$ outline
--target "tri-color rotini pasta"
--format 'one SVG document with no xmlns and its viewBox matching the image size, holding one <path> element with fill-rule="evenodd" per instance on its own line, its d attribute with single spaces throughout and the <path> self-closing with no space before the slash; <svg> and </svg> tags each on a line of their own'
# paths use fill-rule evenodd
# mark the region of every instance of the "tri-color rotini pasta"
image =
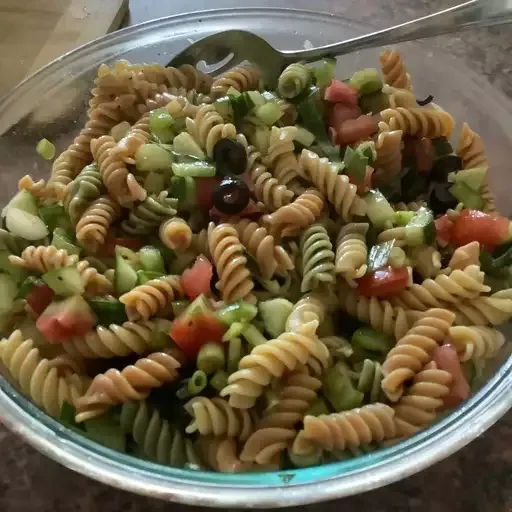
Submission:
<svg viewBox="0 0 512 512">
<path fill-rule="evenodd" d="M 441 412 L 466 400 L 477 368 L 499 355 L 507 340 L 498 328 L 512 318 L 511 256 L 512 229 L 508 219 L 498 214 L 487 176 L 489 164 L 482 138 L 465 122 L 456 130 L 453 116 L 428 100 L 417 101 L 402 58 L 396 50 L 385 50 L 380 57 L 381 70 L 366 69 L 337 81 L 333 62 L 289 64 L 282 72 L 274 90 L 268 89 L 265 70 L 243 65 L 214 78 L 186 65 L 176 68 L 122 61 L 100 67 L 91 93 L 85 126 L 53 163 L 49 180 L 22 177 L 18 193 L 3 210 L 4 223 L 0 233 L 0 321 L 6 336 L 0 343 L 0 362 L 23 393 L 50 416 L 110 447 L 179 468 L 228 472 L 280 470 L 308 466 L 365 453 L 429 427 Z"/>
</svg>

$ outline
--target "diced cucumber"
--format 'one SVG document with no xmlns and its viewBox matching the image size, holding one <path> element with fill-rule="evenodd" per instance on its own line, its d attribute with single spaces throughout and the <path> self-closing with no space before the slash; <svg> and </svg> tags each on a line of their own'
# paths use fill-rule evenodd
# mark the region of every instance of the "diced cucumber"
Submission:
<svg viewBox="0 0 512 512">
<path fill-rule="evenodd" d="M 223 118 L 228 120 L 232 120 L 234 115 L 232 106 L 231 101 L 229 97 L 225 96 L 226 97 L 219 98 L 214 104 L 217 111 Z"/>
<path fill-rule="evenodd" d="M 262 95 L 259 91 L 247 91 L 247 93 L 246 93 L 251 100 L 255 108 L 265 104 L 266 102 L 265 98 Z"/>
<path fill-rule="evenodd" d="M 151 132 L 156 133 L 171 131 L 174 124 L 174 120 L 172 116 L 166 108 L 162 107 L 152 111 L 149 118 L 149 127 Z"/>
<path fill-rule="evenodd" d="M 2 216 L 6 216 L 8 209 L 12 207 L 17 208 L 30 214 L 37 216 L 38 214 L 38 207 L 36 198 L 27 190 L 21 190 L 14 196 L 4 208 L 2 212 Z"/>
<path fill-rule="evenodd" d="M 395 212 L 383 194 L 379 190 L 373 189 L 364 194 L 363 198 L 367 206 L 367 214 L 370 220 L 375 227 L 382 228 L 388 223 L 392 221 Z"/>
<path fill-rule="evenodd" d="M 117 249 L 121 249 L 116 246 L 115 274 L 115 286 L 118 293 L 123 294 L 131 290 L 136 286 L 138 278 L 136 271 L 124 257 L 123 259 L 122 253 Z"/>
<path fill-rule="evenodd" d="M 396 211 L 394 214 L 392 222 L 393 222 L 393 225 L 400 226 L 406 226 L 412 219 L 415 215 L 415 211 Z"/>
<path fill-rule="evenodd" d="M 233 87 L 230 87 L 227 91 L 226 95 L 227 94 L 229 96 L 239 97 L 241 94 L 240 92 Z"/>
<path fill-rule="evenodd" d="M 51 160 L 54 158 L 56 150 L 55 145 L 45 138 L 42 138 L 36 146 L 36 152 L 46 160 Z"/>
<path fill-rule="evenodd" d="M 143 187 L 145 188 L 148 194 L 159 194 L 165 187 L 166 176 L 162 173 L 149 172 L 145 179 Z"/>
<path fill-rule="evenodd" d="M 430 245 L 436 240 L 436 232 L 434 216 L 433 212 L 429 208 L 421 207 L 405 228 L 405 233 L 407 244 L 411 246 L 424 245 Z"/>
<path fill-rule="evenodd" d="M 57 295 L 64 296 L 68 296 L 81 295 L 84 291 L 84 287 L 82 278 L 76 267 L 71 266 L 69 267 L 64 267 L 53 270 L 46 273 L 41 276 L 46 283 Z"/>
<path fill-rule="evenodd" d="M 254 109 L 255 105 L 251 97 L 248 92 L 244 92 L 235 98 L 231 95 L 231 101 L 235 120 L 238 120 L 246 116 L 250 111 Z"/>
<path fill-rule="evenodd" d="M 313 67 L 311 70 L 316 81 L 316 85 L 319 87 L 327 87 L 330 85 L 336 74 L 336 59 L 326 59 L 320 63 L 320 65 Z"/>
<path fill-rule="evenodd" d="M 18 287 L 13 277 L 7 274 L 0 274 L 0 314 L 4 314 L 9 312 L 13 305 L 15 299 L 18 293 Z"/>
<path fill-rule="evenodd" d="M 112 419 L 101 417 L 88 420 L 84 422 L 86 434 L 88 438 L 109 448 L 117 451 L 124 452 L 126 451 L 126 436 L 121 426 L 117 425 Z"/>
<path fill-rule="evenodd" d="M 173 173 L 177 176 L 184 177 L 211 177 L 215 176 L 216 172 L 216 168 L 213 164 L 209 164 L 206 162 L 198 161 L 193 163 L 173 163 L 172 166 Z"/>
<path fill-rule="evenodd" d="M 481 210 L 483 207 L 483 201 L 479 192 L 476 192 L 470 188 L 464 183 L 462 181 L 458 181 L 450 188 L 450 192 L 459 202 L 463 203 L 465 207 L 473 209 Z"/>
<path fill-rule="evenodd" d="M 66 232 L 62 228 L 56 227 L 53 233 L 52 242 L 53 246 L 60 250 L 62 249 L 66 250 L 69 254 L 73 254 L 80 255 L 83 249 L 75 245 L 71 242 L 67 236 Z"/>
<path fill-rule="evenodd" d="M 179 316 L 183 313 L 184 313 L 190 304 L 190 301 L 186 300 L 176 300 L 178 301 L 173 301 L 171 302 L 171 306 L 172 312 L 175 318 Z"/>
<path fill-rule="evenodd" d="M 67 231 L 70 227 L 73 233 L 74 230 L 70 223 L 69 217 L 63 206 L 58 204 L 52 204 L 54 205 L 42 206 L 39 210 L 39 216 L 47 226 L 51 233 L 58 225 Z"/>
<path fill-rule="evenodd" d="M 136 270 L 137 276 L 137 285 L 141 285 L 144 284 L 149 281 L 156 279 L 158 279 L 164 276 L 164 274 L 160 272 L 149 271 L 143 270 L 138 270 L 137 272 Z"/>
<path fill-rule="evenodd" d="M 162 255 L 159 250 L 155 247 L 151 246 L 144 246 L 139 252 L 139 256 L 140 262 L 143 268 L 147 271 L 158 272 L 162 274 L 166 274 L 164 261 Z"/>
<path fill-rule="evenodd" d="M 351 341 L 352 345 L 371 352 L 376 352 L 386 354 L 394 345 L 393 339 L 386 334 L 369 327 L 361 327 L 354 332 Z"/>
<path fill-rule="evenodd" d="M 229 304 L 217 312 L 217 316 L 224 324 L 231 325 L 236 322 L 251 322 L 256 316 L 258 312 L 257 307 L 242 300 Z"/>
<path fill-rule="evenodd" d="M 299 142 L 304 147 L 308 148 L 314 143 L 315 139 L 315 135 L 301 126 L 297 125 L 296 128 L 297 128 L 297 132 L 295 137 L 295 141 Z"/>
<path fill-rule="evenodd" d="M 387 264 L 392 250 L 394 246 L 395 240 L 391 240 L 386 242 L 373 246 L 370 251 L 368 258 L 368 272 L 373 272 L 381 268 Z"/>
<path fill-rule="evenodd" d="M 277 103 L 269 102 L 255 109 L 254 113 L 257 118 L 263 123 L 268 126 L 271 126 L 279 120 L 283 116 L 283 112 L 281 108 Z"/>
<path fill-rule="evenodd" d="M 358 90 L 360 95 L 364 95 L 371 94 L 381 91 L 383 84 L 382 80 L 378 71 L 374 68 L 368 68 L 356 72 L 353 74 L 349 82 L 351 86 Z"/>
<path fill-rule="evenodd" d="M 462 171 L 451 173 L 448 176 L 449 181 L 456 183 L 462 183 L 469 188 L 475 192 L 480 193 L 481 188 L 487 174 L 488 167 L 478 168 L 466 169 Z"/>
<path fill-rule="evenodd" d="M 48 236 L 48 228 L 40 218 L 27 212 L 14 207 L 10 207 L 7 212 L 6 217 L 6 227 L 12 234 L 30 241 L 40 240 Z"/>
<path fill-rule="evenodd" d="M 347 145 L 343 161 L 345 167 L 345 171 L 348 176 L 352 178 L 355 183 L 359 184 L 363 184 L 366 174 L 366 169 L 368 165 L 368 158 L 362 154 L 353 149 Z"/>
<path fill-rule="evenodd" d="M 138 149 L 135 156 L 135 162 L 137 170 L 144 172 L 161 172 L 165 170 L 170 170 L 173 162 L 172 154 L 158 144 L 145 144 Z"/>
<path fill-rule="evenodd" d="M 256 326 L 252 324 L 247 324 L 242 334 L 243 336 L 251 346 L 257 346 L 263 344 L 267 342 L 267 340 Z"/>
<path fill-rule="evenodd" d="M 115 298 L 95 298 L 88 301 L 92 311 L 96 314 L 99 325 L 108 326 L 112 324 L 120 325 L 124 322 L 128 320 L 126 313 L 125 305 Z"/>
<path fill-rule="evenodd" d="M 276 338 L 284 332 L 285 332 L 285 325 L 287 320 L 293 309 L 293 303 L 283 298 L 278 298 L 260 302 L 258 305 L 259 312 L 264 324 L 266 330 L 272 337 Z"/>
<path fill-rule="evenodd" d="M 197 314 L 211 313 L 211 309 L 205 296 L 203 295 L 198 296 L 194 301 L 190 303 L 185 312 L 184 315 L 189 316 L 193 316 Z"/>
<path fill-rule="evenodd" d="M 9 259 L 10 252 L 6 250 L 0 250 L 0 270 L 7 273 L 18 283 L 24 280 L 27 276 L 27 270 L 22 267 L 17 266 L 12 264 Z"/>
<path fill-rule="evenodd" d="M 256 126 L 253 133 L 252 143 L 253 143 L 257 150 L 263 154 L 265 154 L 268 152 L 270 136 L 270 129 L 266 126 L 262 125 L 260 126 Z"/>
<path fill-rule="evenodd" d="M 368 165 L 373 166 L 376 156 L 375 141 L 364 141 L 359 143 L 356 150 L 359 154 L 368 159 Z"/>
<path fill-rule="evenodd" d="M 206 155 L 194 139 L 190 134 L 186 132 L 182 132 L 174 138 L 173 145 L 175 151 L 182 154 L 190 155 L 202 160 L 206 159 Z"/>
</svg>

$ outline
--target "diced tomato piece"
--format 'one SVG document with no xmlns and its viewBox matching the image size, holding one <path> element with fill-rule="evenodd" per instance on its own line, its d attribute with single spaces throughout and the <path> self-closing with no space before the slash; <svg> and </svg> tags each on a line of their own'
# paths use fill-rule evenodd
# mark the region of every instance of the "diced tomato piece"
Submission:
<svg viewBox="0 0 512 512">
<path fill-rule="evenodd" d="M 466 379 L 460 364 L 459 358 L 453 345 L 449 344 L 445 344 L 435 349 L 433 353 L 433 358 L 439 369 L 449 372 L 452 376 L 453 380 L 451 386 L 450 392 L 444 399 L 445 406 L 450 407 L 454 407 L 458 405 L 468 397 L 470 393 L 470 387 Z"/>
<path fill-rule="evenodd" d="M 195 178 L 196 191 L 197 205 L 201 211 L 208 212 L 213 206 L 213 194 L 215 189 L 219 182 L 219 180 L 215 177 L 207 177 L 203 178 Z"/>
<path fill-rule="evenodd" d="M 358 104 L 358 91 L 352 87 L 340 81 L 333 80 L 330 86 L 326 88 L 325 95 L 325 100 L 334 103 L 342 103 L 346 105 L 350 105 L 355 106 Z"/>
<path fill-rule="evenodd" d="M 186 296 L 192 301 L 202 294 L 210 294 L 210 285 L 213 274 L 213 269 L 212 265 L 208 259 L 201 255 L 196 260 L 192 268 L 185 270 L 180 279 L 180 283 Z"/>
<path fill-rule="evenodd" d="M 66 341 L 75 336 L 83 336 L 95 326 L 97 321 L 96 317 L 85 300 L 81 297 L 75 296 L 60 302 L 51 303 L 38 318 L 36 325 L 42 334 L 52 343 L 61 343 Z"/>
<path fill-rule="evenodd" d="M 142 241 L 138 239 L 126 237 L 117 237 L 110 233 L 106 237 L 104 244 L 100 246 L 96 252 L 97 257 L 109 258 L 114 257 L 115 253 L 115 247 L 120 246 L 128 248 L 136 252 L 140 250 L 143 245 Z"/>
<path fill-rule="evenodd" d="M 443 245 L 446 245 L 450 243 L 453 226 L 453 221 L 448 215 L 443 215 L 435 220 L 435 223 L 438 241 Z"/>
<path fill-rule="evenodd" d="M 508 238 L 510 221 L 506 218 L 501 216 L 492 216 L 486 213 L 476 210 L 465 209 L 455 219 L 451 238 L 451 242 L 458 247 L 465 245 L 473 241 L 478 241 L 483 248 L 492 251 L 501 244 Z"/>
<path fill-rule="evenodd" d="M 42 285 L 34 286 L 27 295 L 26 298 L 27 303 L 30 307 L 38 316 L 42 314 L 55 297 L 55 293 L 47 284 Z"/>
<path fill-rule="evenodd" d="M 344 122 L 337 130 L 338 131 L 337 144 L 342 145 L 346 145 L 353 144 L 359 141 L 367 139 L 367 138 L 378 130 L 377 122 L 372 116 L 362 115 L 356 119 L 351 119 Z"/>
<path fill-rule="evenodd" d="M 349 120 L 356 119 L 362 115 L 362 112 L 358 105 L 346 105 L 342 103 L 338 103 L 334 105 L 330 115 L 328 123 L 330 127 L 336 128 L 341 126 L 345 121 Z"/>
<path fill-rule="evenodd" d="M 381 297 L 393 295 L 398 293 L 407 287 L 409 282 L 409 274 L 407 268 L 396 268 L 389 266 L 365 275 L 363 278 L 359 279 L 358 290 L 360 294 L 366 297 Z"/>
<path fill-rule="evenodd" d="M 199 313 L 195 315 L 189 315 L 185 314 L 174 320 L 171 327 L 169 335 L 182 351 L 189 360 L 194 360 L 203 344 L 210 342 L 221 343 L 223 335 L 226 331 L 227 327 L 221 322 L 217 318 L 213 313 Z"/>
</svg>

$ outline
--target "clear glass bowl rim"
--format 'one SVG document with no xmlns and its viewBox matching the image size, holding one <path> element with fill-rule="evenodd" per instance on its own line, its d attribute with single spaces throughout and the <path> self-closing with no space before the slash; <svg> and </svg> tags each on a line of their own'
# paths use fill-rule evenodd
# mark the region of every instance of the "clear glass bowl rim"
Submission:
<svg viewBox="0 0 512 512">
<path fill-rule="evenodd" d="M 317 467 L 269 473 L 225 474 L 184 470 L 163 466 L 112 451 L 76 434 L 48 416 L 14 389 L 5 378 L 0 377 L 0 419 L 8 428 L 44 454 L 73 470 L 112 486 L 151 497 L 200 506 L 259 508 L 290 506 L 328 500 L 360 493 L 391 483 L 411 475 L 454 453 L 490 427 L 512 407 L 512 357 L 509 357 L 489 382 L 458 409 L 425 431 L 397 445 L 357 458 Z M 264 18 L 290 15 L 322 21 L 329 24 L 346 22 L 347 18 L 330 14 L 303 10 L 274 8 L 231 8 L 190 13 L 162 18 L 133 26 L 95 40 L 60 57 L 24 81 L 0 101 L 0 113 L 36 81 L 43 81 L 53 73 L 104 48 L 146 36 L 159 29 L 167 29 L 204 18 L 212 18 L 254 16 Z M 493 90 L 497 113 L 506 110 L 507 118 L 512 120 L 512 111 L 509 100 L 497 90 Z M 352 25 L 359 26 L 357 22 L 349 20 Z M 453 58 L 452 65 L 460 67 Z"/>
</svg>

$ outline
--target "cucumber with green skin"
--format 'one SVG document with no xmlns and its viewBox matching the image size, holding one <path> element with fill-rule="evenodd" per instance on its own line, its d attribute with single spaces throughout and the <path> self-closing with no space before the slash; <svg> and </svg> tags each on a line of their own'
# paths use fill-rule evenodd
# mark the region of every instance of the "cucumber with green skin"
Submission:
<svg viewBox="0 0 512 512">
<path fill-rule="evenodd" d="M 416 213 L 415 215 L 405 227 L 405 235 L 407 244 L 411 246 L 428 245 L 434 243 L 436 236 L 435 220 L 433 212 L 429 208 L 421 207 Z"/>
<path fill-rule="evenodd" d="M 82 278 L 76 266 L 69 266 L 67 267 L 63 267 L 47 272 L 41 276 L 43 281 L 58 295 L 67 297 L 69 296 L 82 295 L 84 291 L 84 286 Z"/>
<path fill-rule="evenodd" d="M 372 224 L 378 228 L 384 228 L 386 224 L 391 223 L 394 217 L 394 211 L 385 197 L 379 190 L 374 189 L 367 192 L 363 197 L 363 199 L 367 206 L 367 214 Z"/>
</svg>

